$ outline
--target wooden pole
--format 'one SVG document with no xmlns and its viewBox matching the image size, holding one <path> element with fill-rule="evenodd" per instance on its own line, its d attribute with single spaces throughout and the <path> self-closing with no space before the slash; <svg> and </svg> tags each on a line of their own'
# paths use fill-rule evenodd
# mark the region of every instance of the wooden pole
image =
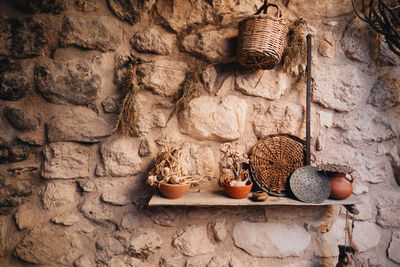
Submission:
<svg viewBox="0 0 400 267">
<path fill-rule="evenodd" d="M 311 36 L 309 33 L 306 37 L 307 43 L 307 64 L 306 68 L 307 76 L 307 84 L 306 105 L 306 165 L 311 165 L 311 140 L 310 142 L 311 136 L 311 83 Z"/>
</svg>

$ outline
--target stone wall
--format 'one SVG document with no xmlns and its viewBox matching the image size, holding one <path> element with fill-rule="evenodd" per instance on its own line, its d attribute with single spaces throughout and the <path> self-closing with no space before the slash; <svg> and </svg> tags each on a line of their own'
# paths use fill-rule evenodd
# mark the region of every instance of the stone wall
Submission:
<svg viewBox="0 0 400 267">
<path fill-rule="evenodd" d="M 341 207 L 151 208 L 143 208 L 153 192 L 144 182 L 151 161 L 166 142 L 184 142 L 185 168 L 188 173 L 216 177 L 199 185 L 205 190 L 216 186 L 219 173 L 219 146 L 225 142 L 233 142 L 249 153 L 259 137 L 277 133 L 289 133 L 305 138 L 305 86 L 299 79 L 305 68 L 304 61 L 285 70 L 282 64 L 269 71 L 247 72 L 236 63 L 235 51 L 238 23 L 243 17 L 254 13 L 263 1 L 127 0 L 46 0 L 41 1 L 3 0 L 0 4 L 0 173 L 0 266 L 30 266 L 36 264 L 49 266 L 335 266 L 338 253 L 337 244 L 344 244 L 345 212 Z M 400 263 L 400 117 L 399 58 L 392 54 L 383 41 L 353 15 L 350 0 L 298 0 L 280 2 L 289 24 L 304 16 L 308 24 L 300 34 L 313 34 L 312 148 L 318 163 L 344 163 L 354 168 L 354 193 L 364 200 L 355 219 L 353 247 L 357 249 L 357 259 L 364 266 L 394 266 Z M 119 88 L 126 71 L 126 62 L 133 56 L 141 59 L 136 73 L 139 85 L 135 106 L 138 115 L 134 136 L 124 138 L 113 130 L 124 95 Z M 197 68 L 202 70 L 198 96 L 176 115 L 174 98 L 188 74 Z"/>
</svg>

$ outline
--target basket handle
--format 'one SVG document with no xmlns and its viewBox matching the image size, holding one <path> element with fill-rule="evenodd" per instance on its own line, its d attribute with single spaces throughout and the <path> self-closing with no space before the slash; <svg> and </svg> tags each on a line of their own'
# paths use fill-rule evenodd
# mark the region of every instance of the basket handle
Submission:
<svg viewBox="0 0 400 267">
<path fill-rule="evenodd" d="M 264 3 L 257 11 L 254 15 L 259 15 L 263 11 L 264 14 L 268 14 L 267 13 L 269 7 L 274 7 L 276 10 L 275 16 L 278 18 L 280 18 L 282 17 L 282 13 L 278 5 L 274 4 L 269 4 L 268 1 L 264 1 Z"/>
</svg>

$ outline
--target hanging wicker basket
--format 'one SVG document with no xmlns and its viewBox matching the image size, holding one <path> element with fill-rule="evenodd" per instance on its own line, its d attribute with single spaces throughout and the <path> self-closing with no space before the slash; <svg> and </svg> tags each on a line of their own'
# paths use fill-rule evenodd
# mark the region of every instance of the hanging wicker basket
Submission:
<svg viewBox="0 0 400 267">
<path fill-rule="evenodd" d="M 253 181 L 264 191 L 272 195 L 281 196 L 285 196 L 289 190 L 288 180 L 291 174 L 298 168 L 304 166 L 305 154 L 305 142 L 295 136 L 283 134 L 279 134 L 277 135 L 271 135 L 259 140 L 253 149 L 252 154 L 250 157 L 250 164 Z"/>
<path fill-rule="evenodd" d="M 243 66 L 250 69 L 270 69 L 280 62 L 285 45 L 288 29 L 285 23 L 283 22 L 282 13 L 278 5 L 265 3 L 256 13 L 256 14 L 240 22 L 239 26 L 238 51 L 237 51 L 239 63 Z M 267 13 L 269 7 L 274 7 L 276 10 L 276 14 L 272 15 Z M 260 13 L 264 10 L 264 14 Z"/>
</svg>

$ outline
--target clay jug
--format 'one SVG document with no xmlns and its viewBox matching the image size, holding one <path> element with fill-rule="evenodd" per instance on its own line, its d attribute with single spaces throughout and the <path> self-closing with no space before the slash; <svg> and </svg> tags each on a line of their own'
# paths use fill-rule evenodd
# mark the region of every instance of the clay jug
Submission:
<svg viewBox="0 0 400 267">
<path fill-rule="evenodd" d="M 352 184 L 354 180 L 353 176 L 350 174 L 347 175 L 343 173 L 338 173 L 330 177 L 331 189 L 331 191 L 330 198 L 335 199 L 344 199 L 348 197 L 352 194 L 353 188 Z"/>
</svg>

